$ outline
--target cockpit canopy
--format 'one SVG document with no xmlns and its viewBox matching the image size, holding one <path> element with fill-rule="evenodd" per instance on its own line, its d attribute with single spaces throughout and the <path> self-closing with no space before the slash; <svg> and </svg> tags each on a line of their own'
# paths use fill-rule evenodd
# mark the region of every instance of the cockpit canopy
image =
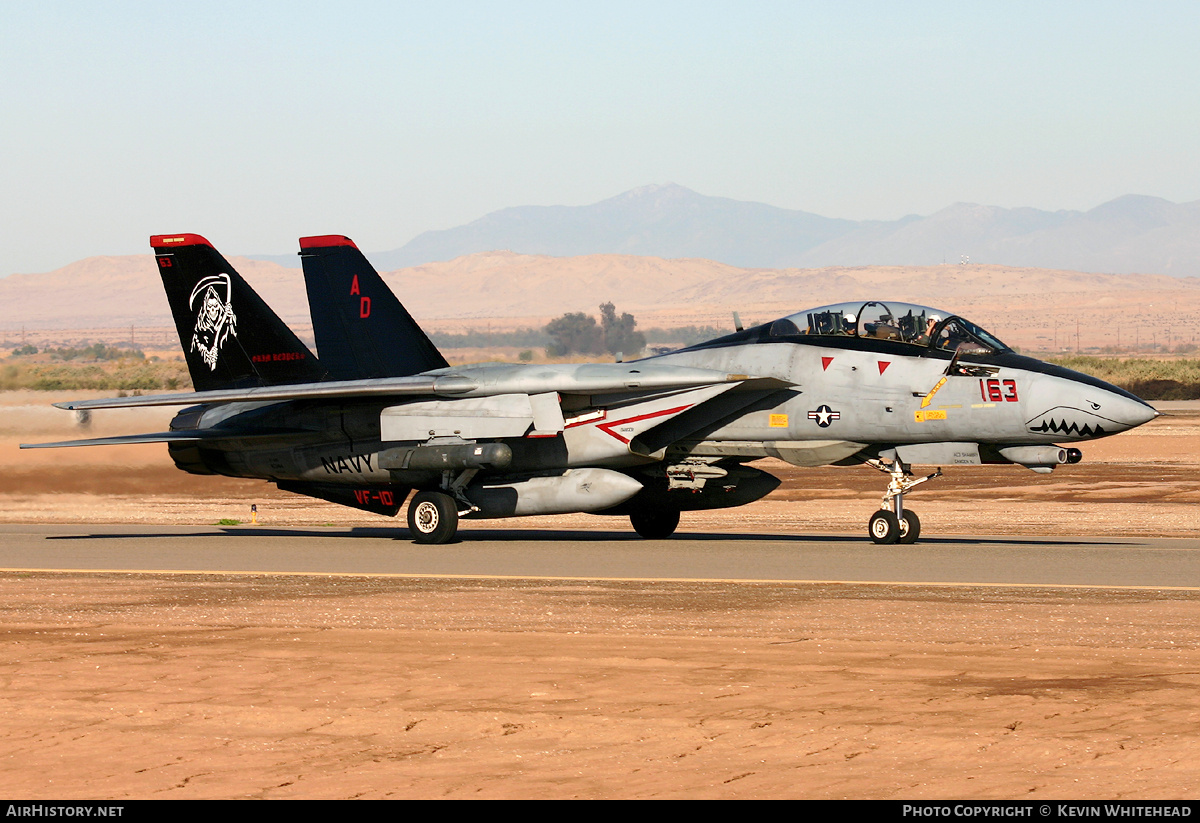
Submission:
<svg viewBox="0 0 1200 823">
<path fill-rule="evenodd" d="M 934 308 L 900 302 L 854 301 L 810 309 L 779 319 L 768 325 L 769 337 L 804 335 L 839 337 L 853 337 L 888 340 L 973 355 L 985 355 L 1007 350 L 1008 346 L 987 331 L 962 318 Z"/>
</svg>

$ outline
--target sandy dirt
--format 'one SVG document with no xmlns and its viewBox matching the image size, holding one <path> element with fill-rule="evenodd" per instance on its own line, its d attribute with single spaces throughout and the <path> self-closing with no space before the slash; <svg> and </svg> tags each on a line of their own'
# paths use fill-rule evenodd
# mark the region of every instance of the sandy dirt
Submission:
<svg viewBox="0 0 1200 823">
<path fill-rule="evenodd" d="M 30 798 L 366 797 L 1060 798 L 1192 798 L 1200 787 L 1194 753 L 1200 721 L 1200 592 L 1178 591 L 764 584 L 422 580 L 312 576 L 109 574 L 2 572 L 0 666 L 0 791 Z M 929 533 L 1125 534 L 1200 537 L 1200 409 L 1187 405 L 1139 430 L 1084 446 L 1085 462 L 1045 477 L 1017 468 L 954 469 L 909 498 Z M 251 501 L 267 525 L 386 523 L 378 517 L 274 492 L 262 482 L 190 477 L 172 468 L 161 446 L 18 453 L 15 443 L 160 428 L 147 411 L 111 418 L 82 436 L 44 394 L 0 395 L 0 519 L 6 522 L 212 523 L 222 518 L 247 520 Z M 799 470 L 784 467 L 785 485 L 764 502 L 728 512 L 686 516 L 682 528 L 861 533 L 885 483 L 869 468 Z M 512 521 L 518 527 L 586 528 L 604 521 L 582 516 Z"/>
<path fill-rule="evenodd" d="M 1196 593 L 1179 593 L 658 583 L 559 583 L 298 577 L 5 574 L 0 786 L 11 796 L 114 798 L 517 798 L 1180 798 L 1195 797 L 1200 784 L 1195 752 L 1200 672 Z"/>
</svg>

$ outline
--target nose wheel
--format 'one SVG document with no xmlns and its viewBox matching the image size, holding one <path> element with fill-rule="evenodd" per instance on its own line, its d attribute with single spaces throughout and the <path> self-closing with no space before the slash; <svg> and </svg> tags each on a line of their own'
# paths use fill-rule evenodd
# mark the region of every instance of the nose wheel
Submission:
<svg viewBox="0 0 1200 823">
<path fill-rule="evenodd" d="M 868 534 L 875 544 L 913 544 L 918 539 L 921 529 L 920 521 L 915 512 L 904 508 L 904 495 L 914 487 L 942 475 L 941 469 L 922 478 L 914 478 L 909 467 L 900 460 L 888 461 L 881 458 L 866 461 L 871 465 L 881 471 L 890 475 L 889 486 L 883 497 L 881 508 L 872 515 L 868 523 Z"/>
<path fill-rule="evenodd" d="M 915 512 L 906 509 L 898 519 L 892 511 L 881 509 L 873 514 L 869 521 L 868 532 L 873 542 L 877 544 L 910 544 L 915 542 L 919 536 L 921 527 L 920 521 Z"/>
</svg>

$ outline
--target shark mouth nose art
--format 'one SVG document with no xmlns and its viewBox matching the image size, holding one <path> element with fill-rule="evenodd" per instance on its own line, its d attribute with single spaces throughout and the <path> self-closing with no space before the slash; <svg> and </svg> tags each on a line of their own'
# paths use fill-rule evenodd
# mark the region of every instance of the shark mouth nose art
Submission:
<svg viewBox="0 0 1200 823">
<path fill-rule="evenodd" d="M 1115 395 L 1101 399 L 1105 402 L 1086 401 L 1087 408 L 1060 405 L 1044 411 L 1027 421 L 1027 429 L 1032 432 L 1082 439 L 1092 439 L 1125 431 L 1140 425 L 1158 416 L 1158 412 L 1146 404 Z"/>
</svg>

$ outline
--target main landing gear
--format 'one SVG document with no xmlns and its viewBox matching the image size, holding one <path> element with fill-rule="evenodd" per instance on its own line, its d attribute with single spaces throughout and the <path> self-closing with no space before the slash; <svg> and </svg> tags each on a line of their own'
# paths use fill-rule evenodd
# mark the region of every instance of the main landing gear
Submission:
<svg viewBox="0 0 1200 823">
<path fill-rule="evenodd" d="M 407 518 L 409 528 L 415 542 L 425 544 L 440 544 L 450 542 L 456 534 L 459 516 L 457 503 L 451 495 L 438 491 L 422 491 L 415 494 L 408 507 Z"/>
<path fill-rule="evenodd" d="M 920 521 L 915 512 L 904 509 L 903 500 L 905 494 L 914 487 L 942 475 L 941 469 L 922 478 L 913 478 L 910 468 L 897 457 L 892 462 L 882 458 L 865 461 L 870 465 L 890 476 L 889 486 L 882 499 L 881 509 L 872 514 L 868 524 L 868 533 L 875 544 L 914 543 L 918 539 L 921 527 Z"/>
<path fill-rule="evenodd" d="M 475 469 L 466 469 L 455 479 L 450 471 L 443 472 L 443 491 L 420 491 L 415 494 L 409 504 L 407 515 L 408 526 L 415 542 L 422 544 L 444 544 L 452 541 L 456 534 L 460 517 L 478 510 L 464 495 L 463 490 L 478 471 Z"/>
<path fill-rule="evenodd" d="M 636 533 L 640 536 L 647 539 L 664 539 L 672 535 L 678 526 L 680 519 L 680 511 L 671 508 L 637 509 L 630 514 L 630 521 Z"/>
</svg>

